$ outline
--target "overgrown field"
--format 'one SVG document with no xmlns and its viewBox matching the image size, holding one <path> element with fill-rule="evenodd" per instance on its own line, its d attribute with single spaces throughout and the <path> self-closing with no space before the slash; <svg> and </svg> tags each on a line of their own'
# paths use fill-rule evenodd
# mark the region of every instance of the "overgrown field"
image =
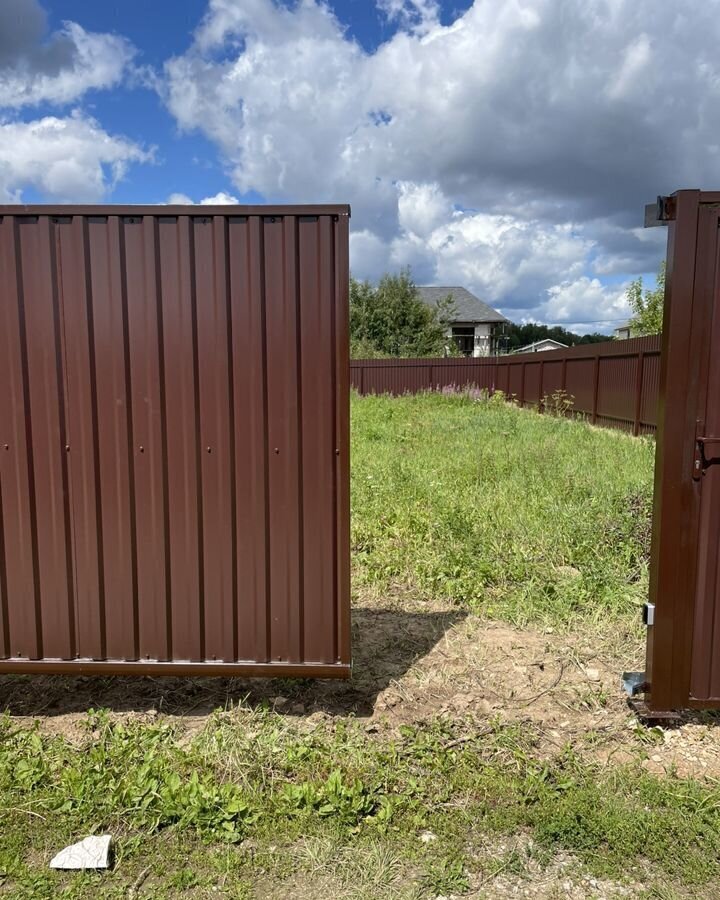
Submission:
<svg viewBox="0 0 720 900">
<path fill-rule="evenodd" d="M 654 443 L 562 418 L 521 410 L 504 402 L 500 394 L 488 399 L 468 395 L 426 394 L 399 398 L 377 397 L 354 399 L 352 483 L 354 586 L 384 592 L 395 583 L 404 585 L 427 597 L 446 598 L 469 609 L 519 624 L 541 621 L 569 625 L 581 618 L 605 621 L 629 614 L 645 599 L 651 518 Z"/>
<path fill-rule="evenodd" d="M 616 663 L 604 663 L 591 637 L 613 630 L 629 634 L 646 587 L 652 444 L 468 395 L 400 398 L 353 398 L 353 528 L 356 676 L 350 685 L 318 683 L 127 679 L 0 679 L 0 824 L 0 898 L 322 898 L 423 900 L 440 897 L 690 897 L 713 897 L 720 870 L 720 788 L 711 764 L 707 778 L 681 776 L 668 763 L 667 734 L 634 724 L 616 690 Z M 50 856 L 67 843 L 106 830 L 116 836 L 116 866 L 105 874 L 54 873 L 46 867 Z M 703 741 L 686 759 L 713 759 L 715 730 L 709 721 L 692 726 Z M 556 696 L 557 716 L 541 704 Z M 486 696 L 479 688 L 493 669 Z"/>
</svg>

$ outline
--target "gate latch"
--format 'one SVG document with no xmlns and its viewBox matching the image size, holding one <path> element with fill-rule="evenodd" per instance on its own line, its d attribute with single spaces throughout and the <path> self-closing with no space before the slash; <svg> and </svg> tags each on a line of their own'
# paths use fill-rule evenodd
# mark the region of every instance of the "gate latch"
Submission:
<svg viewBox="0 0 720 900">
<path fill-rule="evenodd" d="M 698 480 L 706 468 L 714 464 L 720 464 L 720 438 L 716 437 L 697 437 L 693 462 L 693 479 Z"/>
</svg>

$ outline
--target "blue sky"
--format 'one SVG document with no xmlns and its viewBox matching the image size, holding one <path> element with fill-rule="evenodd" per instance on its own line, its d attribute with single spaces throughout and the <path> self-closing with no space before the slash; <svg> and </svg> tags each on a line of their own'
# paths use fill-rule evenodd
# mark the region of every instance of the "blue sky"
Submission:
<svg viewBox="0 0 720 900">
<path fill-rule="evenodd" d="M 182 192 L 193 198 L 216 195 L 220 191 L 230 192 L 242 202 L 262 202 L 265 198 L 256 191 L 237 193 L 226 175 L 213 144 L 200 134 L 180 132 L 173 117 L 157 94 L 142 88 L 120 86 L 112 91 L 93 91 L 84 104 L 110 131 L 121 132 L 137 141 L 158 147 L 158 165 L 135 169 L 113 192 L 112 201 L 120 203 L 162 202 L 174 192 Z M 190 45 L 192 33 L 201 21 L 208 7 L 207 0 L 115 0 L 58 0 L 45 6 L 50 32 L 57 31 L 67 19 L 78 22 L 88 31 L 117 33 L 129 39 L 138 51 L 137 63 L 160 71 L 167 58 L 184 53 Z M 395 33 L 396 27 L 373 3 L 366 0 L 340 0 L 331 5 L 350 37 L 370 53 Z M 453 2 L 440 4 L 442 22 L 451 22 L 471 4 Z M 29 200 L 43 200 L 40 195 L 29 193 Z"/>
<path fill-rule="evenodd" d="M 210 200 L 232 202 L 349 202 L 352 206 L 351 265 L 356 276 L 372 278 L 409 264 L 418 283 L 464 285 L 516 321 L 544 321 L 588 330 L 611 329 L 626 317 L 625 286 L 640 273 L 651 278 L 664 252 L 664 232 L 641 229 L 643 203 L 681 187 L 717 188 L 720 177 L 720 71 L 716 50 L 720 33 L 720 0 L 679 6 L 648 0 L 460 0 L 450 3 L 422 0 L 161 0 L 4 0 L 0 5 L 0 201 L 155 203 Z"/>
</svg>

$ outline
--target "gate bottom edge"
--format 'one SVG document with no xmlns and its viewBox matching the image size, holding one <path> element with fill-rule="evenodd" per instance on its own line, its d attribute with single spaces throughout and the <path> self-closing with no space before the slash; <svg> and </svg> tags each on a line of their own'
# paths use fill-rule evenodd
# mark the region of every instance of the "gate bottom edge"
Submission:
<svg viewBox="0 0 720 900">
<path fill-rule="evenodd" d="M 153 660 L 139 661 L 79 659 L 75 660 L 47 659 L 36 660 L 0 659 L 0 674 L 26 674 L 93 675 L 103 676 L 107 675 L 128 676 L 133 675 L 172 676 L 263 677 L 267 678 L 280 677 L 348 679 L 351 675 L 351 665 L 346 663 L 328 664 L 324 663 L 254 662 L 221 662 L 157 661 Z"/>
</svg>

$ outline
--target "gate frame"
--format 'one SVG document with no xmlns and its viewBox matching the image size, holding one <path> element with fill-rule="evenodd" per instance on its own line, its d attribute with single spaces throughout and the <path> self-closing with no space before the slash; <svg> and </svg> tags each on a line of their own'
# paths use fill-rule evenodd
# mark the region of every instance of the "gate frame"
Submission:
<svg viewBox="0 0 720 900">
<path fill-rule="evenodd" d="M 654 716 L 685 708 L 713 708 L 718 703 L 693 699 L 690 694 L 695 610 L 701 481 L 692 476 L 702 424 L 699 415 L 699 405 L 708 375 L 709 353 L 709 329 L 699 326 L 698 318 L 706 319 L 712 311 L 718 264 L 718 217 L 720 213 L 720 192 L 681 190 L 666 198 L 658 198 L 657 214 L 646 218 L 646 225 L 669 224 L 659 395 L 649 596 L 649 609 L 654 611 L 647 630 L 645 686 L 645 707 Z"/>
</svg>

